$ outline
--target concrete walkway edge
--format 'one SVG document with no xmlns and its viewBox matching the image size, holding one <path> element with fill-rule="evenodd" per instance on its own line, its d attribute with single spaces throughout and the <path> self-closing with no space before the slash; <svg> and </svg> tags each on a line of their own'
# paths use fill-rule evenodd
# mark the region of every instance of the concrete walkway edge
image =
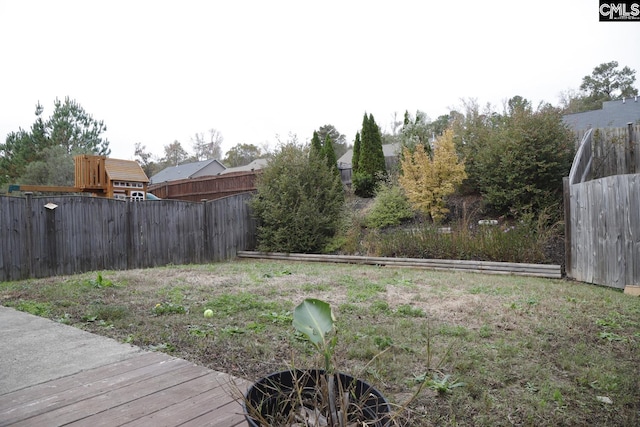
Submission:
<svg viewBox="0 0 640 427">
<path fill-rule="evenodd" d="M 9 308 L 0 306 L 0 395 L 101 366 L 120 361 L 139 355 L 144 352 L 141 348 L 126 344 L 43 318 Z"/>
</svg>

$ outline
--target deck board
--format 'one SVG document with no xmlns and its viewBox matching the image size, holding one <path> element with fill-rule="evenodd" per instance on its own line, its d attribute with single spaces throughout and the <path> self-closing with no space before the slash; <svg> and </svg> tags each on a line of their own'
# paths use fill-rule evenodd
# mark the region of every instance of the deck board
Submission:
<svg viewBox="0 0 640 427">
<path fill-rule="evenodd" d="M 106 365 L 101 367 L 71 375 L 52 381 L 41 383 L 30 387 L 17 390 L 4 395 L 0 396 L 0 415 L 10 409 L 14 410 L 24 403 L 32 404 L 39 399 L 44 400 L 70 389 L 83 386 L 86 384 L 107 378 L 159 362 L 167 360 L 167 355 L 160 353 L 143 353 L 142 355 L 119 362 Z"/>
<path fill-rule="evenodd" d="M 234 426 L 245 422 L 242 413 L 241 405 L 233 397 L 233 388 L 242 385 L 238 384 L 229 386 L 229 377 L 226 378 L 222 386 L 205 392 L 163 409 L 133 423 L 132 426 L 174 426 L 183 424 L 198 419 L 197 425 L 220 426 Z M 200 412 L 198 416 L 193 415 Z M 206 407 L 207 411 L 203 411 Z"/>
<path fill-rule="evenodd" d="M 148 416 L 165 408 L 173 406 L 201 393 L 209 388 L 213 386 L 218 388 L 216 381 L 215 374 L 206 374 L 198 377 L 186 380 L 181 383 L 176 385 L 143 397 L 134 401 L 127 402 L 116 407 L 108 409 L 107 411 L 92 415 L 80 421 L 76 424 L 69 424 L 72 426 L 84 424 L 96 427 L 109 427 L 113 425 L 119 425 L 132 420 L 136 420 Z M 220 392 L 215 398 L 220 399 L 225 397 L 224 392 Z"/>
<path fill-rule="evenodd" d="M 0 426 L 32 426 L 36 425 L 57 426 L 65 425 L 98 427 L 103 426 L 175 426 L 179 425 L 218 426 L 234 426 L 245 424 L 241 406 L 236 398 L 239 390 L 246 390 L 246 381 L 159 353 L 143 353 L 129 359 L 18 390 L 0 396 Z"/>
</svg>

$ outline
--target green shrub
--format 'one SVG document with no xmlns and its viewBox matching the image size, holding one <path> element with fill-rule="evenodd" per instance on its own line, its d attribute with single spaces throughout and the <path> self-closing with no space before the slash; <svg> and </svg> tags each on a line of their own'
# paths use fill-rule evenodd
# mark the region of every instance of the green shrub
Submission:
<svg viewBox="0 0 640 427">
<path fill-rule="evenodd" d="M 373 208 L 366 218 L 366 226 L 373 228 L 380 228 L 398 225 L 405 221 L 414 217 L 414 214 L 407 199 L 402 190 L 399 186 L 387 185 L 382 185 L 377 192 Z"/>
<path fill-rule="evenodd" d="M 375 195 L 378 182 L 372 175 L 367 174 L 359 172 L 355 172 L 352 176 L 352 185 L 354 189 L 355 194 L 361 197 L 367 198 L 371 198 Z"/>
<path fill-rule="evenodd" d="M 359 248 L 365 228 L 365 217 L 355 209 L 346 208 L 340 222 L 338 232 L 325 248 L 324 253 L 336 253 L 355 254 L 359 252 Z"/>
<path fill-rule="evenodd" d="M 482 194 L 489 206 L 497 213 L 507 215 L 531 208 L 538 211 L 548 207 L 562 206 L 562 179 L 570 172 L 575 150 L 574 136 L 562 120 L 562 111 L 548 104 L 541 103 L 537 108 L 533 108 L 530 101 L 517 96 L 508 100 L 508 108 L 502 114 L 490 110 L 480 111 L 476 104 L 469 105 L 465 117 L 454 124 L 460 151 L 464 158 L 468 177 L 466 184 L 467 190 Z"/>
<path fill-rule="evenodd" d="M 257 193 L 251 202 L 251 207 L 258 222 L 258 250 L 274 252 L 291 252 L 316 253 L 321 251 L 335 234 L 339 226 L 344 203 L 344 192 L 340 178 L 328 166 L 325 159 L 317 153 L 297 144 L 295 140 L 280 147 L 261 174 L 256 185 Z"/>
</svg>

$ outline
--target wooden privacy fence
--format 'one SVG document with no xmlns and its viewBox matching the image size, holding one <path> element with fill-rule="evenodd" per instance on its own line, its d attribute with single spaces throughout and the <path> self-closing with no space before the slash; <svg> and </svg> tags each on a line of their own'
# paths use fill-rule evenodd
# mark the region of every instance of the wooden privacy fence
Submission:
<svg viewBox="0 0 640 427">
<path fill-rule="evenodd" d="M 640 126 L 631 124 L 628 128 L 614 129 L 598 129 L 587 132 L 582 140 L 568 178 L 564 180 L 566 275 L 571 278 L 586 282 L 623 289 L 627 286 L 640 285 L 640 176 L 635 169 L 640 162 L 640 150 L 637 137 L 640 133 Z"/>
<path fill-rule="evenodd" d="M 204 203 L 196 203 L 168 200 L 129 202 L 104 198 L 75 196 L 34 197 L 28 196 L 24 198 L 0 196 L 0 281 L 16 280 L 107 269 L 126 269 L 151 267 L 173 264 L 204 263 L 234 258 L 238 250 L 254 249 L 256 224 L 250 213 L 247 203 L 252 194 L 245 193 Z"/>
<path fill-rule="evenodd" d="M 591 180 L 619 174 L 635 174 L 640 164 L 640 150 L 637 137 L 640 133 L 640 125 L 630 125 L 625 128 L 590 129 L 581 134 L 581 138 L 570 174 L 570 184 L 577 184 Z"/>
<path fill-rule="evenodd" d="M 205 200 L 212 200 L 236 194 L 255 191 L 256 189 L 255 182 L 260 170 L 253 171 L 242 171 L 213 176 L 209 176 L 172 181 L 149 185 L 148 190 L 161 199 L 171 199 L 198 202 Z"/>
</svg>

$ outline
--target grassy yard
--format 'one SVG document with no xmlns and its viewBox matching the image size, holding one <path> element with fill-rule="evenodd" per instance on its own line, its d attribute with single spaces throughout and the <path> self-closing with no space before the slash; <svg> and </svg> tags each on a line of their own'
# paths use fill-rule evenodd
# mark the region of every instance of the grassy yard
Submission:
<svg viewBox="0 0 640 427">
<path fill-rule="evenodd" d="M 0 284 L 0 303 L 151 350 L 162 351 L 220 371 L 251 379 L 285 368 L 292 362 L 303 368 L 320 364 L 305 342 L 293 333 L 291 309 L 305 298 L 314 297 L 330 301 L 338 321 L 337 367 L 372 383 L 395 405 L 403 405 L 424 381 L 424 389 L 401 416 L 400 425 L 527 426 L 593 425 L 625 426 L 640 425 L 640 299 L 612 289 L 559 280 L 347 265 L 254 261 L 237 261 L 199 266 L 177 266 L 145 270 L 94 273 Z M 203 318 L 204 309 L 213 309 L 214 318 Z"/>
</svg>

